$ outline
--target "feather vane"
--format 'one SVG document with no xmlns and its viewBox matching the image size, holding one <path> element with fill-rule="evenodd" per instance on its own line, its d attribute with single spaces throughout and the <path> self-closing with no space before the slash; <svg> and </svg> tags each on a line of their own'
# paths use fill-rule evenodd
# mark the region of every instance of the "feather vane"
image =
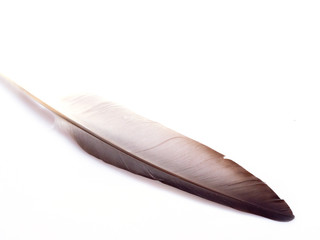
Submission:
<svg viewBox="0 0 320 240">
<path fill-rule="evenodd" d="M 47 108 L 59 118 L 62 126 L 66 129 L 79 145 L 88 153 L 108 163 L 137 174 L 156 180 L 201 197 L 243 211 L 255 214 L 279 221 L 291 221 L 294 217 L 292 211 L 284 200 L 280 199 L 270 187 L 233 161 L 225 158 L 222 154 L 200 143 L 150 120 L 136 114 L 116 104 L 105 101 L 96 96 L 86 95 L 65 98 L 62 102 L 61 108 L 57 109 L 50 106 L 15 84 L 11 83 L 27 95 Z"/>
</svg>

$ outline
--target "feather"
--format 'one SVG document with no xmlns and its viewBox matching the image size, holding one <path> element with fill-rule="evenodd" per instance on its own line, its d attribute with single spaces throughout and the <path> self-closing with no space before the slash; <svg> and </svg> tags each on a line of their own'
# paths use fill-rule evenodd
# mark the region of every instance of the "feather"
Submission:
<svg viewBox="0 0 320 240">
<path fill-rule="evenodd" d="M 63 99 L 58 108 L 53 108 L 13 82 L 9 82 L 30 98 L 39 103 L 55 114 L 60 121 L 59 126 L 66 130 L 86 152 L 108 163 L 137 174 L 156 180 L 201 197 L 236 209 L 280 221 L 289 221 L 295 218 L 291 210 L 284 200 L 280 199 L 270 187 L 233 161 L 225 158 L 222 154 L 202 144 L 161 125 L 138 115 L 114 103 L 105 101 L 97 96 L 81 95 Z"/>
</svg>

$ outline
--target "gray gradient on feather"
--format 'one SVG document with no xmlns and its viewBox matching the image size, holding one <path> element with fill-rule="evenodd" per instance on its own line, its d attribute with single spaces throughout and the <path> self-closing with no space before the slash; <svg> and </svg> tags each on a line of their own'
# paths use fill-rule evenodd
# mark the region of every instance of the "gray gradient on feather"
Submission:
<svg viewBox="0 0 320 240">
<path fill-rule="evenodd" d="M 106 102 L 95 96 L 77 96 L 64 99 L 63 103 L 65 107 L 55 113 L 71 124 L 66 125 L 69 132 L 83 149 L 90 154 L 108 163 L 137 174 L 154 179 L 196 195 L 231 207 L 239 210 L 263 216 L 272 219 L 282 221 L 288 221 L 294 218 L 293 214 L 286 202 L 280 199 L 267 185 L 230 159 L 225 159 L 223 155 L 198 142 L 184 136 L 157 123 L 144 118 L 122 107 L 110 102 Z"/>
</svg>

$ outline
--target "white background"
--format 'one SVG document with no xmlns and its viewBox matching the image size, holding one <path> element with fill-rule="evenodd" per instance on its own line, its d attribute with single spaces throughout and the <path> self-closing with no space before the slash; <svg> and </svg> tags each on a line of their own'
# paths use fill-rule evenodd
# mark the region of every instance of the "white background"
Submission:
<svg viewBox="0 0 320 240">
<path fill-rule="evenodd" d="M 209 146 L 231 158 L 263 180 L 288 202 L 296 217 L 292 222 L 283 223 L 244 213 L 207 201 L 159 183 L 136 176 L 103 163 L 86 154 L 54 127 L 51 119 L 45 118 L 14 95 L 0 82 L 0 240 L 33 239 L 267 239 L 320 239 L 319 206 L 320 116 L 319 112 L 320 48 L 320 1 L 76 1 L 6 1 L 0 0 L 0 73 L 46 97 L 52 95 L 56 98 L 81 91 L 88 91 L 120 103 L 144 115 Z"/>
</svg>

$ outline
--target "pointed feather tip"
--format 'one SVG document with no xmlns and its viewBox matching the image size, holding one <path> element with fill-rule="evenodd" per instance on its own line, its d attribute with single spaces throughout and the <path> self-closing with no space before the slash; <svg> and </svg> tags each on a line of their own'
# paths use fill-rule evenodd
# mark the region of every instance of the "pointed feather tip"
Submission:
<svg viewBox="0 0 320 240">
<path fill-rule="evenodd" d="M 295 217 L 293 213 L 287 203 L 283 200 L 278 198 L 279 199 L 273 199 L 274 204 L 270 205 L 258 204 L 249 204 L 244 206 L 242 203 L 234 199 L 230 198 L 223 201 L 220 200 L 222 199 L 213 198 L 205 196 L 200 196 L 206 198 L 209 200 L 228 206 L 237 210 L 243 211 L 248 213 L 253 214 L 273 220 L 283 222 L 287 222 L 292 221 Z"/>
<path fill-rule="evenodd" d="M 260 216 L 273 220 L 283 222 L 287 222 L 292 221 L 295 217 L 293 213 L 287 203 L 283 200 L 278 198 L 279 199 L 273 199 L 274 204 L 268 205 L 270 204 L 251 204 L 244 206 L 240 203 L 237 201 L 232 200 L 234 199 L 228 199 L 228 200 L 224 202 L 217 201 L 215 202 L 221 203 L 235 209 Z M 208 199 L 211 200 L 213 199 Z"/>
<path fill-rule="evenodd" d="M 274 220 L 282 222 L 287 222 L 292 221 L 295 217 L 291 211 L 290 209 L 290 212 L 283 214 L 277 214 L 269 216 L 266 216 L 266 217 L 271 219 Z"/>
<path fill-rule="evenodd" d="M 284 200 L 280 199 L 276 199 L 275 202 L 277 202 L 277 205 L 271 208 L 268 209 L 270 210 L 262 209 L 257 209 L 251 212 L 252 213 L 268 218 L 274 220 L 282 222 L 287 222 L 292 221 L 295 217 L 292 211 L 288 205 Z"/>
<path fill-rule="evenodd" d="M 285 200 L 279 198 L 275 193 L 275 197 L 272 201 L 271 199 L 271 203 L 269 206 L 265 205 L 265 207 L 269 207 L 270 211 L 266 211 L 263 216 L 277 221 L 286 222 L 293 220 L 295 217 L 291 209 L 287 203 L 286 204 Z"/>
<path fill-rule="evenodd" d="M 280 221 L 287 222 L 292 221 L 295 217 L 292 213 L 289 215 L 285 216 L 278 221 Z"/>
<path fill-rule="evenodd" d="M 295 217 L 292 211 L 285 201 L 283 200 L 282 199 L 283 203 L 287 206 L 287 209 L 284 210 L 284 213 L 280 214 L 278 214 L 274 220 L 282 221 L 283 222 L 287 222 L 292 221 Z"/>
<path fill-rule="evenodd" d="M 280 199 L 276 194 L 273 198 L 265 201 L 263 201 L 259 203 L 261 204 L 248 206 L 248 209 L 246 209 L 248 212 L 268 218 L 272 220 L 283 222 L 287 222 L 292 221 L 295 217 L 291 209 L 287 203 L 282 199 Z M 262 194 L 263 197 L 263 193 L 259 193 Z M 273 192 L 271 189 L 270 190 Z"/>
</svg>

